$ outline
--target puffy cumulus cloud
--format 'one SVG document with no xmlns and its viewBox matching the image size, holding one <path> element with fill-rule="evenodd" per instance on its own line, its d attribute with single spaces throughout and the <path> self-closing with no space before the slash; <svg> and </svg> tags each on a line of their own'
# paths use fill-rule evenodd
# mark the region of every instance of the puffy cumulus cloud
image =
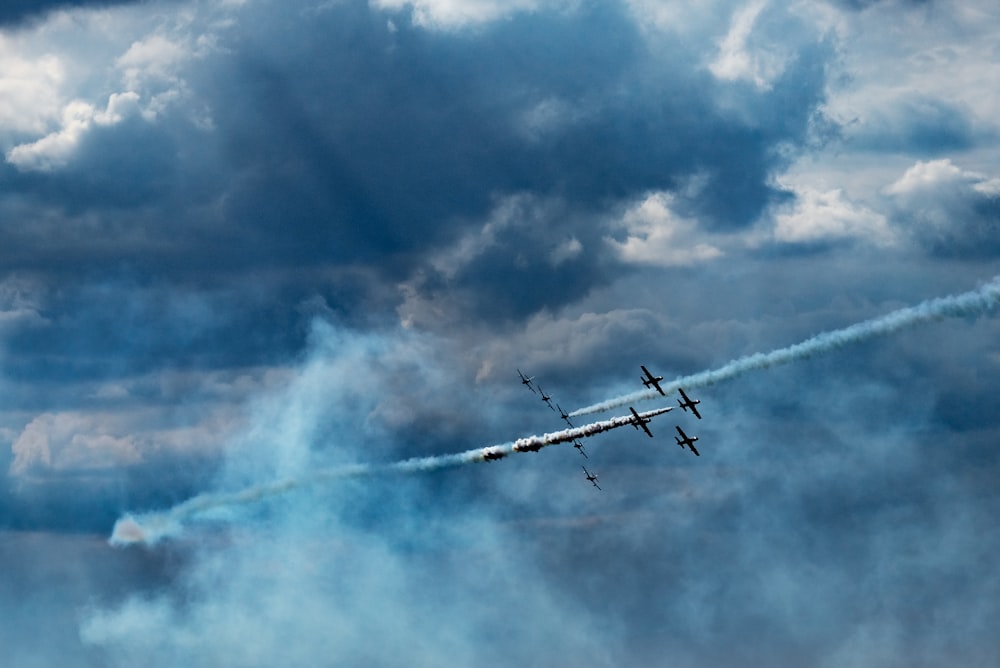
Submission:
<svg viewBox="0 0 1000 668">
<path fill-rule="evenodd" d="M 65 166 L 73 156 L 84 135 L 94 126 L 111 126 L 138 112 L 139 94 L 132 92 L 111 94 L 104 110 L 100 110 L 85 102 L 75 101 L 66 106 L 62 115 L 62 128 L 34 142 L 15 146 L 6 153 L 6 160 L 22 170 L 50 171 Z"/>
<path fill-rule="evenodd" d="M 1000 210 L 1000 178 L 962 169 L 948 159 L 916 163 L 896 181 L 886 188 L 885 192 L 894 207 L 893 215 L 895 224 L 932 254 L 945 256 L 994 257 L 1000 250 L 1000 236 L 998 232 L 998 214 Z"/>
<path fill-rule="evenodd" d="M 35 135 L 54 124 L 58 127 L 37 140 L 19 143 L 6 151 L 6 160 L 23 170 L 50 171 L 65 167 L 76 154 L 84 137 L 93 127 L 110 127 L 139 112 L 148 121 L 153 121 L 170 108 L 182 108 L 186 116 L 207 128 L 211 123 L 203 107 L 187 99 L 189 91 L 182 73 L 190 62 L 204 57 L 214 49 L 216 24 L 212 20 L 213 12 L 204 10 L 178 15 L 177 19 L 156 21 L 137 13 L 87 12 L 71 15 L 60 13 L 37 25 L 23 29 L 7 41 L 31 53 L 47 42 L 50 47 L 37 59 L 34 69 L 38 71 L 34 85 L 26 88 L 18 75 L 28 67 L 27 61 L 17 60 L 4 87 L 11 89 L 11 111 L 17 111 L 23 98 L 35 104 L 32 115 L 25 114 L 20 124 L 23 136 L 30 129 Z M 109 89 L 108 80 L 115 73 L 121 78 L 121 90 Z M 111 35 L 99 48 L 94 48 L 94 32 Z M 84 75 L 80 70 L 85 62 L 104 76 Z M 55 114 L 50 107 L 54 104 L 60 108 Z M 107 99 L 106 105 L 97 101 Z"/>
<path fill-rule="evenodd" d="M 78 471 L 99 470 L 136 463 L 141 458 L 140 447 L 131 435 L 115 435 L 108 416 L 89 413 L 42 414 L 30 422 L 12 444 L 14 460 L 10 467 L 10 473 L 16 475 L 53 471 Z"/>
<path fill-rule="evenodd" d="M 9 468 L 9 474 L 29 480 L 71 480 L 79 474 L 114 477 L 130 470 L 140 471 L 139 464 L 157 466 L 186 459 L 207 460 L 219 455 L 228 437 L 243 424 L 242 403 L 248 396 L 247 392 L 230 390 L 222 395 L 211 383 L 220 381 L 207 373 L 190 392 L 190 398 L 198 397 L 201 405 L 184 408 L 180 401 L 164 402 L 166 391 L 161 390 L 160 405 L 156 405 L 147 395 L 140 404 L 136 383 L 98 386 L 98 391 L 80 403 L 91 404 L 90 409 L 43 413 L 32 418 L 15 436 L 10 429 L 12 461 Z M 253 388 L 257 392 L 267 385 L 263 384 Z"/>
<path fill-rule="evenodd" d="M 695 221 L 684 219 L 671 210 L 673 196 L 667 193 L 657 192 L 649 195 L 639 203 L 627 210 L 621 219 L 620 226 L 625 230 L 625 238 L 623 242 L 610 237 L 607 241 L 624 263 L 650 264 L 664 266 L 689 266 L 706 262 L 722 256 L 724 252 L 717 247 L 700 239 L 705 238 L 699 232 Z"/>
<path fill-rule="evenodd" d="M 775 240 L 782 243 L 803 244 L 856 240 L 882 246 L 894 243 L 895 235 L 885 216 L 861 204 L 850 201 L 841 189 L 822 191 L 806 186 L 795 189 L 796 198 L 794 203 L 775 213 L 773 234 Z"/>
</svg>

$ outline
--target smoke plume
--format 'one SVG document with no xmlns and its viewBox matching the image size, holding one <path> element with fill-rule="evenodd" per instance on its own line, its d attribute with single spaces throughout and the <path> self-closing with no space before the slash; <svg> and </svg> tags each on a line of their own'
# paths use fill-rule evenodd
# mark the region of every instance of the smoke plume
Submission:
<svg viewBox="0 0 1000 668">
<path fill-rule="evenodd" d="M 635 422 L 634 416 L 630 414 L 560 431 L 521 438 L 509 443 L 484 447 L 453 454 L 409 459 L 381 465 L 358 464 L 315 472 L 309 475 L 258 485 L 234 492 L 200 494 L 165 511 L 140 514 L 127 514 L 116 521 L 109 543 L 120 546 L 140 543 L 153 544 L 164 538 L 177 535 L 183 530 L 186 522 L 205 512 L 219 508 L 251 504 L 305 487 L 341 479 L 380 475 L 417 473 L 501 459 L 513 453 L 536 452 L 545 447 L 599 434 Z M 669 412 L 673 407 L 663 407 L 639 414 L 641 419 L 647 419 Z"/>
<path fill-rule="evenodd" d="M 734 360 L 716 369 L 678 378 L 661 386 L 665 393 L 675 392 L 679 387 L 694 388 L 709 386 L 719 382 L 735 378 L 749 372 L 785 364 L 885 334 L 889 334 L 933 320 L 977 315 L 995 307 L 1000 300 L 1000 276 L 977 290 L 951 296 L 926 301 L 914 306 L 898 310 L 877 318 L 857 323 L 848 327 L 819 334 L 802 342 L 766 353 L 757 353 Z M 638 391 L 575 410 L 569 417 L 581 416 L 600 412 L 661 396 L 655 389 Z"/>
</svg>

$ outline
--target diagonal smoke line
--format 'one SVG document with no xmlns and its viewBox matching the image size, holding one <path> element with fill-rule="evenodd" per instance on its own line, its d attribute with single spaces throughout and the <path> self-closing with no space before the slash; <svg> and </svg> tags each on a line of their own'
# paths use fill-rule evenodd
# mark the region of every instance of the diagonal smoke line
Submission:
<svg viewBox="0 0 1000 668">
<path fill-rule="evenodd" d="M 682 377 L 661 385 L 665 393 L 675 392 L 679 387 L 692 388 L 704 387 L 740 376 L 751 371 L 765 369 L 806 358 L 878 336 L 892 333 L 930 321 L 981 314 L 995 307 L 1000 301 L 1000 277 L 995 277 L 992 281 L 973 291 L 927 301 L 840 329 L 819 334 L 799 343 L 766 353 L 758 353 L 733 360 L 719 368 Z M 575 410 L 569 417 L 588 415 L 658 397 L 659 393 L 654 389 L 638 391 Z"/>
<path fill-rule="evenodd" d="M 182 531 L 186 522 L 205 512 L 219 508 L 252 504 L 309 486 L 342 479 L 382 475 L 424 472 L 481 462 L 501 459 L 514 453 L 535 452 L 545 447 L 599 434 L 635 422 L 631 414 L 538 436 L 524 437 L 510 443 L 479 448 L 455 454 L 408 459 L 381 465 L 357 464 L 319 471 L 305 476 L 267 483 L 232 492 L 210 493 L 200 494 L 165 511 L 125 515 L 116 521 L 109 541 L 112 545 L 119 546 L 141 543 L 151 545 L 165 538 L 177 535 Z M 664 407 L 638 414 L 642 420 L 669 412 L 673 407 Z"/>
</svg>

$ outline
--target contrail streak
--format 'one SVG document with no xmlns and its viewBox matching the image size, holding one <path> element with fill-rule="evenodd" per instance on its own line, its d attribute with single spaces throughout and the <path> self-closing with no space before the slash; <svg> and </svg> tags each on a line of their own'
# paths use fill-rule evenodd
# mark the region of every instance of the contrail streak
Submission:
<svg viewBox="0 0 1000 668">
<path fill-rule="evenodd" d="M 150 545 L 164 538 L 177 535 L 182 531 L 186 522 L 207 511 L 225 507 L 251 504 L 305 487 L 341 479 L 393 474 L 424 472 L 500 459 L 514 453 L 535 452 L 545 447 L 599 434 L 635 422 L 631 414 L 539 436 L 524 437 L 509 443 L 484 447 L 448 455 L 414 458 L 381 465 L 358 464 L 318 471 L 305 476 L 253 486 L 239 491 L 201 494 L 164 511 L 139 514 L 127 514 L 116 521 L 109 542 L 116 546 L 144 543 Z M 645 420 L 670 411 L 674 407 L 664 407 L 638 414 Z"/>
<path fill-rule="evenodd" d="M 819 334 L 802 342 L 766 353 L 758 353 L 734 360 L 717 369 L 681 377 L 669 383 L 660 383 L 665 393 L 675 392 L 679 387 L 692 388 L 702 387 L 738 377 L 748 372 L 788 363 L 878 336 L 893 333 L 925 322 L 947 318 L 971 316 L 983 313 L 1000 303 L 1000 277 L 996 277 L 980 289 L 956 295 L 934 299 L 841 329 Z M 578 409 L 570 413 L 570 418 L 595 413 L 659 397 L 656 389 L 642 390 Z"/>
</svg>

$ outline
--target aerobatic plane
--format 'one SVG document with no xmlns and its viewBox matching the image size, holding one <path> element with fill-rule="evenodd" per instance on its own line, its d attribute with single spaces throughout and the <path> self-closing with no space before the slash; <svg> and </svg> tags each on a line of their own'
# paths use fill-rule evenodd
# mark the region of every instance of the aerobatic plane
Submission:
<svg viewBox="0 0 1000 668">
<path fill-rule="evenodd" d="M 654 387 L 661 395 L 665 396 L 665 394 L 659 383 L 664 378 L 661 376 L 653 376 L 651 372 L 643 365 L 640 366 L 644 374 L 642 381 L 646 388 Z"/>
<path fill-rule="evenodd" d="M 528 389 L 534 392 L 535 391 L 533 387 L 531 382 L 535 377 L 527 377 L 517 368 L 517 372 L 520 377 L 522 384 L 528 387 Z"/>
<path fill-rule="evenodd" d="M 694 446 L 694 442 L 699 440 L 698 437 L 688 437 L 685 433 L 679 426 L 675 426 L 680 436 L 675 438 L 675 440 L 682 449 L 686 446 L 697 456 L 701 455 Z"/>
<path fill-rule="evenodd" d="M 583 444 L 579 440 L 575 439 L 573 441 L 573 447 L 577 449 L 584 457 L 589 459 L 589 457 L 584 450 Z"/>
<path fill-rule="evenodd" d="M 575 427 L 570 420 L 568 414 L 556 403 L 560 417 L 571 427 Z"/>
<path fill-rule="evenodd" d="M 684 400 L 678 399 L 678 403 L 683 410 L 686 411 L 690 408 L 694 415 L 699 419 L 701 419 L 701 415 L 696 407 L 696 405 L 701 403 L 700 400 L 690 400 L 682 388 L 678 388 L 679 392 Z"/>
<path fill-rule="evenodd" d="M 551 401 L 551 397 L 545 394 L 543 389 L 538 384 L 538 391 L 541 396 L 542 401 L 546 403 L 554 412 L 556 410 L 552 405 Z"/>
<path fill-rule="evenodd" d="M 647 417 L 642 417 L 637 413 L 633 407 L 629 407 L 633 415 L 633 418 L 631 423 L 637 430 L 641 428 L 650 437 L 654 436 L 647 425 L 651 420 L 653 418 Z"/>
<path fill-rule="evenodd" d="M 597 483 L 598 481 L 598 477 L 596 474 L 592 474 L 585 468 L 587 467 L 582 467 L 585 472 L 586 479 L 592 483 L 596 487 L 600 490 L 601 489 Z"/>
</svg>

